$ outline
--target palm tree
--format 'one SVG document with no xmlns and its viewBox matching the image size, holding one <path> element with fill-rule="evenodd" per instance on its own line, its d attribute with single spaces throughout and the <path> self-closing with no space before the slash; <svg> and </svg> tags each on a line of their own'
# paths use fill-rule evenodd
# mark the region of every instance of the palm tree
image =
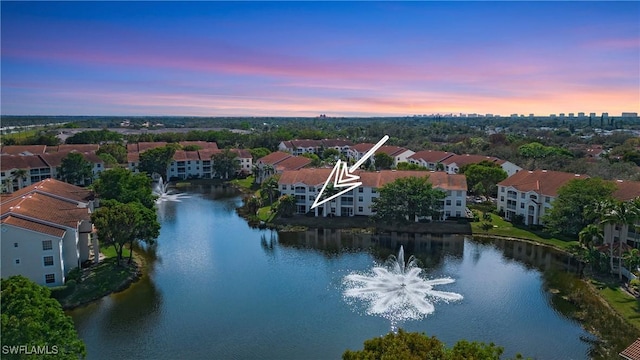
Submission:
<svg viewBox="0 0 640 360">
<path fill-rule="evenodd" d="M 17 180 L 18 182 L 18 188 L 20 189 L 24 187 L 24 183 L 29 172 L 25 169 L 17 169 L 13 174 L 13 180 Z"/>
<path fill-rule="evenodd" d="M 268 197 L 270 205 L 271 204 L 273 204 L 274 199 L 277 195 L 278 189 L 278 182 L 276 178 L 272 177 L 271 177 L 263 183 L 261 187 L 262 193 Z"/>
<path fill-rule="evenodd" d="M 296 199 L 294 196 L 290 195 L 284 195 L 279 198 L 279 200 L 278 213 L 283 217 L 290 217 L 294 214 L 296 205 Z"/>
<path fill-rule="evenodd" d="M 640 219 L 640 209 L 636 206 L 636 202 L 615 202 L 610 205 L 603 215 L 602 222 L 605 227 L 609 227 L 611 229 L 608 243 L 610 244 L 610 265 L 613 269 L 613 263 L 614 231 L 610 227 L 620 226 L 618 245 L 618 269 L 619 277 L 621 280 L 622 274 L 621 270 L 622 262 L 622 238 L 627 236 L 629 227 L 634 225 L 637 220 Z M 604 234 L 608 234 L 606 230 Z"/>
<path fill-rule="evenodd" d="M 635 248 L 628 251 L 624 253 L 626 254 L 623 254 L 623 258 L 626 266 L 630 268 L 628 269 L 632 272 L 634 272 L 640 265 L 640 250 L 639 250 Z"/>
<path fill-rule="evenodd" d="M 334 188 L 333 184 L 329 183 L 325 189 L 324 193 L 323 194 L 325 198 L 328 198 L 338 193 L 338 190 Z M 331 202 L 335 201 L 335 199 L 330 201 L 326 201 L 323 205 L 323 216 L 325 217 L 330 214 L 329 213 L 327 207 L 328 204 L 329 206 Z"/>
<path fill-rule="evenodd" d="M 246 206 L 248 210 L 252 215 L 256 214 L 258 210 L 262 205 L 261 199 L 256 196 L 252 196 L 248 198 L 246 202 Z"/>
<path fill-rule="evenodd" d="M 602 229 L 598 226 L 594 224 L 588 225 L 580 231 L 579 236 L 579 240 L 581 245 L 587 249 L 592 251 L 593 246 L 598 244 L 602 241 L 603 237 Z"/>
</svg>

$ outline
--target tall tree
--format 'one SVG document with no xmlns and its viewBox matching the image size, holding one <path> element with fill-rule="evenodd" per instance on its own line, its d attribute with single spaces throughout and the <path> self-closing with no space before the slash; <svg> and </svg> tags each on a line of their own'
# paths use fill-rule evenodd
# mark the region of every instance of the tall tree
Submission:
<svg viewBox="0 0 640 360">
<path fill-rule="evenodd" d="M 277 198 L 279 192 L 278 189 L 279 186 L 277 177 L 271 177 L 262 183 L 261 188 L 261 192 L 262 196 L 267 198 L 269 200 L 269 204 L 273 204 L 275 198 Z"/>
<path fill-rule="evenodd" d="M 237 159 L 238 155 L 228 149 L 225 149 L 220 152 L 213 155 L 212 158 L 212 170 L 219 178 L 224 179 L 229 179 L 229 177 L 235 177 L 237 173 L 240 169 L 240 164 Z"/>
<path fill-rule="evenodd" d="M 93 185 L 94 190 L 99 198 L 105 200 L 115 200 L 123 203 L 127 203 L 136 201 L 148 208 L 153 208 L 155 203 L 155 197 L 152 192 L 151 185 L 151 179 L 144 174 L 133 174 L 130 170 L 122 168 L 113 168 L 100 173 L 99 177 Z"/>
<path fill-rule="evenodd" d="M 296 198 L 292 195 L 284 195 L 279 198 L 279 202 L 277 210 L 278 214 L 283 217 L 292 217 L 295 212 L 296 202 Z"/>
<path fill-rule="evenodd" d="M 409 332 L 399 329 L 398 334 L 390 333 L 382 337 L 378 337 L 364 341 L 364 349 L 356 351 L 348 350 L 344 352 L 342 358 L 348 360 L 393 359 L 419 360 L 424 359 L 457 360 L 470 359 L 499 360 L 503 352 L 503 348 L 492 343 L 488 344 L 463 340 L 458 341 L 452 348 L 447 348 L 445 344 L 435 337 L 429 337 L 422 333 Z M 515 359 L 522 359 L 521 355 L 517 354 Z"/>
<path fill-rule="evenodd" d="M 631 201 L 627 202 L 619 201 L 608 202 L 609 206 L 605 207 L 604 212 L 602 215 L 602 223 L 605 227 L 609 227 L 609 231 L 605 230 L 605 234 L 609 234 L 605 240 L 609 245 L 610 249 L 610 263 L 612 269 L 613 267 L 613 252 L 615 240 L 614 235 L 614 231 L 611 230 L 612 227 L 619 227 L 620 236 L 626 236 L 628 233 L 629 226 L 634 226 L 635 222 L 640 219 L 640 209 L 635 202 Z M 618 257 L 618 272 L 620 279 L 622 276 L 621 268 L 622 262 L 622 241 L 619 239 L 617 259 Z"/>
<path fill-rule="evenodd" d="M 261 158 L 270 154 L 272 152 L 268 149 L 263 147 L 257 147 L 259 148 L 254 148 L 250 150 L 250 152 L 252 156 L 254 161 L 255 161 Z"/>
<path fill-rule="evenodd" d="M 467 180 L 468 189 L 472 189 L 476 195 L 484 195 L 497 196 L 497 188 L 496 184 L 508 177 L 507 173 L 497 164 L 486 160 L 476 164 L 471 164 L 464 166 L 459 171 L 464 174 Z"/>
<path fill-rule="evenodd" d="M 555 234 L 563 234 L 576 237 L 580 231 L 588 225 L 594 223 L 600 216 L 596 210 L 595 205 L 611 198 L 616 186 L 599 178 L 589 178 L 587 179 L 574 179 L 559 188 L 557 198 L 552 202 L 552 207 L 544 216 L 542 220 L 545 226 L 551 232 Z"/>
<path fill-rule="evenodd" d="M 100 208 L 91 215 L 92 221 L 97 230 L 99 240 L 108 246 L 113 245 L 116 252 L 119 266 L 121 262 L 124 246 L 128 245 L 130 250 L 140 241 L 149 243 L 153 243 L 159 234 L 160 225 L 157 220 L 155 209 L 150 209 L 137 202 L 133 202 L 125 204 L 112 200 L 107 200 L 102 203 Z M 129 262 L 131 262 L 132 251 L 130 251 Z"/>
<path fill-rule="evenodd" d="M 401 223 L 412 222 L 421 217 L 438 217 L 441 210 L 441 202 L 446 196 L 445 192 L 441 190 L 432 188 L 432 184 L 429 181 L 428 176 L 418 178 L 414 177 L 400 178 L 393 182 L 385 185 L 379 189 L 380 196 L 373 200 L 372 209 L 376 211 L 375 218 L 388 223 L 403 222 Z"/>
<path fill-rule="evenodd" d="M 141 172 L 145 172 L 149 175 L 156 173 L 163 177 L 166 181 L 167 177 L 167 168 L 171 163 L 177 147 L 171 146 L 165 146 L 143 151 L 139 156 L 139 169 Z"/>
<path fill-rule="evenodd" d="M 380 170 L 383 169 L 389 169 L 393 166 L 394 160 L 392 157 L 385 153 L 378 153 L 374 155 L 374 163 L 376 168 Z"/>
<path fill-rule="evenodd" d="M 59 169 L 59 174 L 62 180 L 69 183 L 77 185 L 79 184 L 83 185 L 91 182 L 93 178 L 93 173 L 92 171 L 93 167 L 92 163 L 86 160 L 82 154 L 74 152 L 70 152 L 66 157 L 62 159 L 60 168 Z"/>
<path fill-rule="evenodd" d="M 111 143 L 109 144 L 105 144 L 100 146 L 100 147 L 96 152 L 97 155 L 108 154 L 115 158 L 118 163 L 123 164 L 127 164 L 127 149 L 123 145 L 115 143 Z"/>
<path fill-rule="evenodd" d="M 1 312 L 1 323 L 3 359 L 21 359 L 32 358 L 25 355 L 8 354 L 4 352 L 5 347 L 28 345 L 30 350 L 32 346 L 48 347 L 50 354 L 42 357 L 48 359 L 73 359 L 84 358 L 86 354 L 85 345 L 79 337 L 73 323 L 72 319 L 64 313 L 59 302 L 51 298 L 49 289 L 39 285 L 22 276 L 18 275 L 1 280 L 0 286 Z"/>
</svg>

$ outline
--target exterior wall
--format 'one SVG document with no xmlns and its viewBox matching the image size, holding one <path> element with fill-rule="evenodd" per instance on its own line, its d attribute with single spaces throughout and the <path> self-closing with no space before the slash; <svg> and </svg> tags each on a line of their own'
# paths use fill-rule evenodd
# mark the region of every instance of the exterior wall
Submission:
<svg viewBox="0 0 640 360">
<path fill-rule="evenodd" d="M 408 162 L 414 164 L 422 166 L 432 171 L 436 171 L 437 169 L 438 162 L 428 162 L 423 159 L 415 160 L 417 159 L 408 159 Z"/>
<path fill-rule="evenodd" d="M 623 233 L 624 230 L 622 226 L 619 225 L 605 224 L 603 230 L 604 240 L 607 244 L 611 239 L 614 242 L 622 241 L 626 243 L 626 244 L 635 248 L 640 248 L 640 231 L 636 230 L 634 226 L 628 226 L 626 233 Z M 640 228 L 640 222 L 636 223 L 636 227 Z"/>
<path fill-rule="evenodd" d="M 415 152 L 410 150 L 407 150 L 399 154 L 395 155 L 394 160 L 394 166 L 397 166 L 398 163 L 403 162 L 408 162 L 409 155 L 410 156 L 411 156 L 415 154 Z"/>
<path fill-rule="evenodd" d="M 326 216 L 331 213 L 334 216 L 352 216 L 356 215 L 371 216 L 375 214 L 371 208 L 374 199 L 380 196 L 376 188 L 362 186 L 338 197 L 331 201 L 325 203 L 312 210 L 311 207 L 323 184 L 316 186 L 309 186 L 305 184 L 299 183 L 294 185 L 288 184 L 279 184 L 279 189 L 282 195 L 291 195 L 296 197 L 296 214 L 305 214 L 311 210 L 315 216 Z M 466 191 L 460 190 L 454 190 L 452 191 L 445 191 L 447 195 L 443 202 L 443 209 L 441 218 L 436 220 L 445 220 L 450 217 L 466 217 Z"/>
<path fill-rule="evenodd" d="M 63 266 L 61 251 L 62 239 L 52 236 L 4 224 L 2 225 L 1 258 L 1 267 L 2 277 L 5 278 L 15 275 L 22 275 L 41 285 L 52 286 L 64 285 Z M 42 240 L 51 240 L 52 244 L 52 250 L 43 250 Z M 44 256 L 53 256 L 53 265 L 49 266 L 44 265 Z M 45 274 L 53 274 L 55 278 L 55 282 L 47 284 L 45 281 Z M 19 260 L 20 264 L 16 264 L 16 260 Z M 17 243 L 17 248 L 13 245 Z"/>
<path fill-rule="evenodd" d="M 505 213 L 504 217 L 508 220 L 513 220 L 516 215 L 523 215 L 525 225 L 542 225 L 541 219 L 550 208 L 555 197 L 538 193 L 534 191 L 522 192 L 510 186 L 498 186 L 497 206 L 499 210 L 503 210 Z"/>
<path fill-rule="evenodd" d="M 62 269 L 65 276 L 74 268 L 78 267 L 80 264 L 79 237 L 79 232 L 69 229 L 65 234 L 62 240 L 61 246 L 62 260 Z"/>
<path fill-rule="evenodd" d="M 289 153 L 293 152 L 293 149 L 287 147 L 284 143 L 285 142 L 281 142 L 278 146 L 278 150 L 284 152 L 289 152 Z"/>
<path fill-rule="evenodd" d="M 509 177 L 513 175 L 522 170 L 522 168 L 508 161 L 505 161 L 501 166 L 508 176 Z"/>
</svg>

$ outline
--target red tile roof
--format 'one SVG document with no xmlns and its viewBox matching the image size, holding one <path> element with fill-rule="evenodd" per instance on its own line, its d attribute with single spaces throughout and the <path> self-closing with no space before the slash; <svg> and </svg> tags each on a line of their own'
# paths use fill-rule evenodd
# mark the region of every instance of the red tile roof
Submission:
<svg viewBox="0 0 640 360">
<path fill-rule="evenodd" d="M 628 181 L 618 180 L 614 182 L 617 188 L 613 193 L 613 197 L 621 201 L 627 201 L 632 200 L 640 196 L 640 182 L 636 181 Z"/>
<path fill-rule="evenodd" d="M 557 190 L 571 180 L 576 179 L 585 179 L 589 177 L 585 175 L 562 172 L 542 170 L 537 170 L 533 171 L 521 171 L 497 184 L 501 186 L 512 187 L 523 192 L 534 191 L 540 194 L 548 196 L 557 196 Z"/>
<path fill-rule="evenodd" d="M 50 168 L 50 167 L 47 163 L 42 160 L 40 156 L 30 155 L 2 155 L 0 158 L 0 167 L 1 171 L 6 171 L 16 169 Z"/>
<path fill-rule="evenodd" d="M 321 140 L 301 139 L 295 139 L 297 140 L 292 140 L 284 143 L 289 147 L 289 144 L 293 146 L 293 148 L 298 148 L 319 147 L 323 144 Z"/>
<path fill-rule="evenodd" d="M 479 163 L 483 161 L 487 161 L 495 163 L 500 165 L 506 162 L 505 161 L 495 157 L 480 155 L 465 154 L 461 155 L 454 154 L 441 162 L 447 165 L 455 163 L 459 167 L 470 164 L 475 164 Z"/>
<path fill-rule="evenodd" d="M 249 150 L 243 149 L 231 149 L 231 151 L 236 153 L 238 156 L 238 158 L 245 158 L 243 159 L 251 158 L 252 160 L 252 156 Z"/>
<path fill-rule="evenodd" d="M 68 152 L 75 151 L 84 153 L 87 152 L 96 152 L 99 148 L 99 144 L 65 144 L 55 147 L 48 147 L 46 152 Z"/>
<path fill-rule="evenodd" d="M 288 158 L 292 157 L 293 156 L 289 153 L 278 151 L 271 153 L 257 160 L 257 162 L 260 162 L 266 164 L 274 165 Z"/>
<path fill-rule="evenodd" d="M 321 141 L 324 147 L 336 147 L 350 146 L 354 144 L 349 140 L 339 139 L 338 139 L 323 139 Z"/>
<path fill-rule="evenodd" d="M 276 170 L 279 172 L 287 170 L 297 170 L 309 165 L 311 163 L 311 159 L 305 157 L 299 156 L 291 156 L 280 162 L 275 165 Z"/>
<path fill-rule="evenodd" d="M 429 176 L 429 180 L 433 187 L 446 190 L 467 190 L 466 177 L 460 173 L 454 175 L 441 172 L 409 171 L 400 171 L 384 170 L 379 172 L 373 172 L 357 171 L 353 174 L 359 175 L 363 186 L 377 188 L 401 178 L 408 177 L 420 177 Z M 279 180 L 279 184 L 292 184 L 301 183 L 312 186 L 322 186 L 331 173 L 332 169 L 328 168 L 312 169 L 302 169 L 298 170 L 284 171 Z"/>
<path fill-rule="evenodd" d="M 139 162 L 139 153 L 137 152 L 128 152 L 127 155 L 127 161 L 130 163 L 135 163 Z"/>
<path fill-rule="evenodd" d="M 54 153 L 48 153 L 39 155 L 49 166 L 54 167 L 59 167 L 63 159 L 68 156 L 71 152 L 56 152 Z M 80 153 L 84 159 L 94 164 L 99 163 L 103 164 L 104 162 L 100 157 L 93 152 L 88 152 L 86 153 Z"/>
<path fill-rule="evenodd" d="M 23 188 L 9 195 L 8 199 L 3 198 L 2 201 L 3 207 L 5 202 L 5 201 L 37 192 L 46 194 L 71 200 L 72 201 L 87 202 L 93 199 L 94 195 L 93 191 L 61 181 L 49 178 Z"/>
<path fill-rule="evenodd" d="M 407 151 L 407 149 L 401 147 L 395 146 L 381 146 L 375 153 L 377 154 L 384 153 L 390 156 L 391 157 L 401 154 Z"/>
<path fill-rule="evenodd" d="M 7 215 L 6 217 L 2 218 L 1 223 L 6 224 L 25 229 L 57 237 L 63 237 L 66 231 L 65 229 L 44 224 L 33 220 L 20 218 L 15 216 Z"/>
<path fill-rule="evenodd" d="M 456 154 L 455 153 L 440 151 L 428 150 L 423 150 L 416 153 L 408 157 L 417 161 L 422 160 L 428 163 L 435 163 L 442 162 L 446 159 Z"/>
<path fill-rule="evenodd" d="M 639 338 L 635 341 L 619 354 L 622 358 L 629 360 L 640 360 L 640 338 Z"/>
<path fill-rule="evenodd" d="M 217 143 L 216 142 L 196 141 L 183 141 L 178 143 L 183 147 L 187 146 L 192 145 L 200 146 L 202 150 L 203 149 L 218 149 Z"/>
<path fill-rule="evenodd" d="M 13 155 L 18 155 L 22 153 L 27 152 L 36 155 L 45 153 L 47 146 L 45 145 L 10 145 L 6 146 L 1 146 L 0 153 L 4 154 Z"/>
<path fill-rule="evenodd" d="M 375 146 L 375 144 L 369 143 L 361 143 L 351 146 L 350 148 L 360 153 L 364 153 L 368 151 Z"/>
<path fill-rule="evenodd" d="M 133 143 L 127 144 L 127 148 L 128 152 L 143 152 L 147 150 L 167 145 L 167 143 L 165 142 L 141 142 L 137 143 Z"/>
<path fill-rule="evenodd" d="M 38 222 L 76 228 L 80 220 L 90 221 L 89 209 L 85 207 L 79 207 L 78 203 L 60 199 L 51 194 L 38 192 L 32 192 L 32 193 L 7 200 L 2 203 L 2 217 L 13 216 Z"/>
</svg>

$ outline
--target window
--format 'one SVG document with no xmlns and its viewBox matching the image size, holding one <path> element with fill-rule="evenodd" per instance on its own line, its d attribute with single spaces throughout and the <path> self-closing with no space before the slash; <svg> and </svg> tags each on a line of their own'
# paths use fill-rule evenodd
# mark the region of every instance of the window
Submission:
<svg viewBox="0 0 640 360">
<path fill-rule="evenodd" d="M 501 187 L 500 190 L 501 188 L 501 192 L 505 192 L 505 187 Z"/>
<path fill-rule="evenodd" d="M 462 205 L 462 204 L 461 200 L 456 200 L 456 206 L 458 206 L 458 207 Z"/>
<path fill-rule="evenodd" d="M 545 202 L 548 203 L 550 203 L 550 197 L 548 196 L 545 197 Z"/>
<path fill-rule="evenodd" d="M 14 244 L 14 248 L 17 248 L 18 247 L 18 243 L 16 241 Z"/>
<path fill-rule="evenodd" d="M 446 201 L 446 205 L 449 206 L 452 204 L 451 200 L 449 199 L 447 200 Z"/>
<path fill-rule="evenodd" d="M 525 193 L 521 193 L 521 199 L 525 199 L 526 194 Z"/>
<path fill-rule="evenodd" d="M 294 185 L 290 185 L 290 190 L 294 190 Z"/>
<path fill-rule="evenodd" d="M 359 202 L 363 202 L 363 196 L 359 196 L 358 199 Z"/>
<path fill-rule="evenodd" d="M 460 211 L 456 211 L 456 217 L 460 217 L 461 216 L 461 212 Z"/>
<path fill-rule="evenodd" d="M 446 196 L 451 196 L 451 193 L 453 193 L 449 190 L 446 191 Z"/>
<path fill-rule="evenodd" d="M 451 215 L 450 211 L 446 211 L 445 214 L 446 217 L 450 217 Z"/>
<path fill-rule="evenodd" d="M 48 283 L 46 284 L 55 283 L 55 274 L 46 274 L 45 277 L 45 282 Z"/>
<path fill-rule="evenodd" d="M 42 240 L 42 245 L 43 251 L 50 250 L 52 250 L 52 241 L 50 240 L 44 240 L 43 242 Z"/>
<path fill-rule="evenodd" d="M 53 260 L 53 256 L 46 256 L 43 258 L 44 262 L 44 266 L 53 266 L 54 262 Z"/>
<path fill-rule="evenodd" d="M 500 199 L 501 202 L 504 202 L 504 196 L 501 196 Z"/>
<path fill-rule="evenodd" d="M 15 264 L 18 265 L 20 264 L 20 259 L 15 259 Z"/>
<path fill-rule="evenodd" d="M 358 190 L 359 193 L 363 193 L 363 189 L 364 191 L 363 187 L 359 187 Z"/>
<path fill-rule="evenodd" d="M 377 189 L 375 188 L 371 188 L 371 193 L 377 193 Z"/>
<path fill-rule="evenodd" d="M 363 208 L 361 205 L 359 208 L 358 206 L 358 211 L 361 212 L 363 212 Z"/>
<path fill-rule="evenodd" d="M 462 190 L 458 190 L 457 192 L 457 196 L 459 197 L 463 196 L 463 194 Z"/>
<path fill-rule="evenodd" d="M 520 205 L 521 210 L 522 208 L 523 210 L 525 206 L 524 205 L 526 204 L 522 203 Z"/>
<path fill-rule="evenodd" d="M 283 191 L 286 190 L 286 185 L 282 185 L 282 189 Z"/>
</svg>

